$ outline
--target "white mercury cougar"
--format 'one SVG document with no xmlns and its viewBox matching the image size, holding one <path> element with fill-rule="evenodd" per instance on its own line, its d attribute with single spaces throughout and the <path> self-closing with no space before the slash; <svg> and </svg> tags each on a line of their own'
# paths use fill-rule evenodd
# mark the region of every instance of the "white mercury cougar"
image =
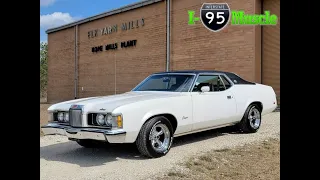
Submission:
<svg viewBox="0 0 320 180">
<path fill-rule="evenodd" d="M 49 118 L 49 123 L 41 128 L 45 135 L 52 135 L 56 134 L 66 136 L 71 140 L 75 141 L 80 145 L 87 148 L 94 147 L 99 143 L 103 142 L 108 143 L 135 143 L 139 152 L 143 155 L 151 158 L 155 158 L 163 156 L 169 152 L 174 137 L 226 126 L 236 126 L 241 132 L 248 133 L 253 133 L 257 131 L 261 124 L 262 116 L 273 111 L 277 106 L 276 95 L 272 87 L 256 83 L 249 82 L 243 79 L 234 73 L 217 71 L 175 71 L 173 72 L 164 72 L 152 74 L 135 87 L 132 91 L 121 94 L 72 100 L 55 104 L 48 108 Z"/>
</svg>

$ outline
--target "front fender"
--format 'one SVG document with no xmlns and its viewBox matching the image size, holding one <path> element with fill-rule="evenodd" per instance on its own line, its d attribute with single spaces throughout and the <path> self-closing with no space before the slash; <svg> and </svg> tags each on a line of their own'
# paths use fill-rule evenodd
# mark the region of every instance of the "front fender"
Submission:
<svg viewBox="0 0 320 180">
<path fill-rule="evenodd" d="M 149 119 L 154 116 L 155 116 L 163 114 L 169 114 L 173 116 L 175 116 L 171 113 L 169 112 L 171 111 L 165 110 L 152 110 L 148 112 L 143 116 L 143 118 L 141 120 L 141 126 Z"/>
<path fill-rule="evenodd" d="M 171 103 L 169 105 L 168 102 L 170 100 L 167 98 L 153 99 L 149 101 L 143 101 L 129 104 L 121 106 L 115 109 L 114 109 L 113 113 L 122 113 L 124 121 L 123 123 L 123 127 L 129 137 L 128 141 L 135 141 L 144 123 L 149 119 L 154 116 L 164 114 L 169 114 L 173 115 L 176 119 L 179 125 L 176 130 L 177 132 L 180 126 L 189 127 L 192 121 L 192 105 L 190 96 L 179 96 L 170 99 Z M 186 117 L 183 122 L 180 120 L 184 118 L 182 117 Z"/>
</svg>

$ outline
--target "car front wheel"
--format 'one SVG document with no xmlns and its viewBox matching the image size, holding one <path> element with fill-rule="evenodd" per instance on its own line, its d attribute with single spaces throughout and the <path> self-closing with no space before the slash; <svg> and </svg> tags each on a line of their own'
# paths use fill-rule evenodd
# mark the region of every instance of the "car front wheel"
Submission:
<svg viewBox="0 0 320 180">
<path fill-rule="evenodd" d="M 152 118 L 143 125 L 137 138 L 136 143 L 137 148 L 142 155 L 153 158 L 157 158 L 166 155 L 169 151 L 171 147 L 173 139 L 173 128 L 169 120 L 166 118 L 162 116 Z"/>
</svg>

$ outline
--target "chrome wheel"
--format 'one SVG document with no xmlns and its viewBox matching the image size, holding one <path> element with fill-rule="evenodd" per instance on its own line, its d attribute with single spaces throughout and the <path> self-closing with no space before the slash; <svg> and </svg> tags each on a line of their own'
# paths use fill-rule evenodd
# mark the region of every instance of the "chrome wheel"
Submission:
<svg viewBox="0 0 320 180">
<path fill-rule="evenodd" d="M 169 129 L 165 124 L 159 123 L 157 124 L 155 124 L 152 128 L 149 135 L 149 140 L 151 141 L 151 145 L 154 150 L 159 153 L 163 153 L 163 152 L 167 151 L 168 148 L 170 143 L 170 133 Z"/>
<path fill-rule="evenodd" d="M 261 116 L 259 110 L 255 107 L 253 106 L 250 110 L 248 115 L 248 119 L 250 123 L 250 126 L 254 129 L 255 129 L 259 128 L 261 121 Z"/>
</svg>

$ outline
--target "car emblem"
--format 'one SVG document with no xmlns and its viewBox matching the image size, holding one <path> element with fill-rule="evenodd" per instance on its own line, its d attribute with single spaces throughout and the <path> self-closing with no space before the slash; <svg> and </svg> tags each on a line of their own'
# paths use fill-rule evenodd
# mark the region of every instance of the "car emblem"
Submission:
<svg viewBox="0 0 320 180">
<path fill-rule="evenodd" d="M 107 109 L 102 108 L 99 110 L 104 111 Z"/>
<path fill-rule="evenodd" d="M 71 108 L 73 109 L 75 109 L 79 106 L 77 105 L 72 105 Z"/>
</svg>

